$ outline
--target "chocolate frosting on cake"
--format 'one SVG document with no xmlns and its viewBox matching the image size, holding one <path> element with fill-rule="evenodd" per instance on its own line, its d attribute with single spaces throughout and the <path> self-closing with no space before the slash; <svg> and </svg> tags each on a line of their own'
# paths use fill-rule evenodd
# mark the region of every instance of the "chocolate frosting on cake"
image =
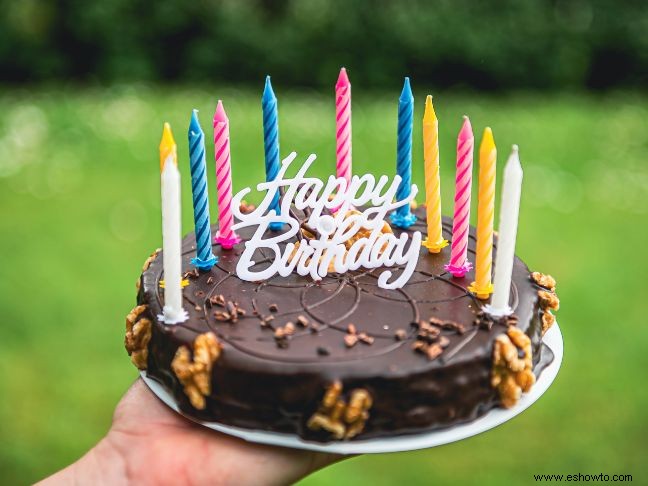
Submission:
<svg viewBox="0 0 648 486">
<path fill-rule="evenodd" d="M 192 418 L 241 427 L 295 434 L 310 440 L 326 441 L 335 439 L 329 430 L 313 430 L 308 424 L 332 383 L 340 382 L 345 400 L 350 390 L 367 390 L 372 402 L 363 431 L 353 438 L 367 438 L 412 433 L 443 427 L 475 419 L 500 403 L 491 383 L 493 341 L 506 330 L 506 323 L 478 326 L 480 310 L 488 301 L 480 301 L 465 289 L 474 279 L 473 271 L 456 280 L 443 269 L 450 252 L 449 247 L 434 255 L 422 247 L 416 271 L 403 289 L 383 290 L 375 282 L 382 269 L 328 275 L 320 282 L 294 274 L 286 278 L 277 276 L 264 282 L 245 282 L 236 277 L 236 262 L 252 230 L 239 232 L 243 241 L 231 250 L 213 246 L 220 262 L 208 272 L 194 272 L 189 260 L 196 254 L 193 233 L 183 239 L 183 269 L 189 272 L 183 294 L 189 320 L 177 325 L 167 325 L 157 319 L 163 308 L 163 292 L 159 282 L 164 278 L 161 253 L 156 256 L 141 276 L 138 304 L 147 306 L 144 315 L 152 322 L 146 373 L 161 383 L 174 395 L 183 413 Z M 192 350 L 195 337 L 213 331 L 222 349 L 211 371 L 211 386 L 203 409 L 196 409 L 190 402 L 171 365 L 180 345 Z M 534 283 L 524 262 L 515 258 L 510 303 L 518 320 L 516 326 L 531 338 L 535 376 L 552 360 L 551 351 L 542 345 L 542 312 L 538 297 L 539 286 Z M 439 327 L 439 341 L 445 346 L 437 358 L 414 348 L 422 323 L 432 318 Z M 415 211 L 419 221 L 407 231 L 425 231 L 425 213 L 421 207 Z M 471 230 L 468 259 L 474 262 L 475 234 Z M 444 219 L 444 237 L 451 239 L 451 220 Z M 262 263 L 264 254 L 255 260 Z"/>
</svg>

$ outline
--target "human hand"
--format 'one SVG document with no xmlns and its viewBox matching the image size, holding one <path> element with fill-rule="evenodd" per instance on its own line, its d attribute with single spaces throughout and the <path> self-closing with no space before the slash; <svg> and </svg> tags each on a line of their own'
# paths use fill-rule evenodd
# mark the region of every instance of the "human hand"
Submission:
<svg viewBox="0 0 648 486">
<path fill-rule="evenodd" d="M 321 468 L 340 460 L 343 456 L 254 444 L 211 430 L 187 420 L 171 410 L 158 400 L 139 378 L 130 388 L 116 407 L 111 428 L 105 438 L 78 461 L 43 481 L 42 485 L 71 484 L 174 484 L 233 484 L 240 486 L 251 484 L 257 485 L 290 484 Z"/>
</svg>

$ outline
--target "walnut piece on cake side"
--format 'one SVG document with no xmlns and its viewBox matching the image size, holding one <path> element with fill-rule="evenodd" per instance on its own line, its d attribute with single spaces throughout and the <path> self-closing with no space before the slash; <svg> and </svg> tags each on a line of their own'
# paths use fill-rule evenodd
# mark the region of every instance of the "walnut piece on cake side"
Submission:
<svg viewBox="0 0 648 486">
<path fill-rule="evenodd" d="M 518 402 L 523 392 L 528 392 L 536 380 L 533 370 L 531 340 L 525 333 L 515 326 L 515 322 L 507 322 L 508 330 L 496 338 L 493 349 L 493 365 L 491 375 L 491 386 L 497 390 L 502 406 L 509 409 Z M 539 272 L 531 272 L 530 279 L 538 288 L 537 294 L 542 326 L 542 336 L 556 322 L 551 310 L 558 310 L 560 302 L 555 292 L 556 281 L 552 276 L 543 274 Z"/>
<path fill-rule="evenodd" d="M 503 407 L 510 408 L 518 402 L 523 392 L 528 392 L 537 379 L 533 372 L 531 341 L 529 337 L 517 327 L 510 326 L 506 332 L 499 335 L 495 341 L 493 351 L 493 366 L 491 376 L 491 386 L 497 390 Z"/>
<path fill-rule="evenodd" d="M 336 439 L 340 440 L 353 438 L 362 432 L 369 417 L 369 411 L 373 403 L 372 397 L 366 389 L 360 388 L 350 391 L 348 403 L 341 397 L 343 388 L 340 381 L 334 381 L 326 390 L 318 410 L 311 416 L 307 423 L 308 428 L 315 431 L 322 429 L 328 432 Z"/>
<path fill-rule="evenodd" d="M 538 291 L 539 304 L 542 311 L 541 317 L 542 327 L 542 334 L 544 335 L 547 331 L 555 322 L 555 316 L 551 311 L 557 311 L 559 308 L 560 301 L 556 293 L 556 281 L 552 276 L 543 274 L 539 272 L 531 272 L 531 280 L 540 288 Z"/>
<path fill-rule="evenodd" d="M 208 332 L 197 336 L 193 344 L 193 353 L 185 345 L 178 348 L 171 364 L 171 368 L 183 387 L 183 391 L 194 408 L 201 410 L 205 409 L 206 403 L 205 399 L 211 392 L 211 372 L 214 364 L 221 354 L 221 346 L 214 333 Z"/>
<path fill-rule="evenodd" d="M 143 370 L 147 368 L 148 350 L 148 345 L 151 338 L 151 328 L 152 324 L 150 320 L 141 316 L 148 307 L 145 305 L 138 305 L 126 316 L 126 332 L 124 342 L 125 347 L 130 357 L 132 362 L 138 369 Z"/>
</svg>

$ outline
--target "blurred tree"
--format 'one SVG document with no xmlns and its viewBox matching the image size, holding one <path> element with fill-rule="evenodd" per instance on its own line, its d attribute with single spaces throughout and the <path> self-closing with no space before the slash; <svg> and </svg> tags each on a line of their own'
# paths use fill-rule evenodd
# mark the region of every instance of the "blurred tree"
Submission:
<svg viewBox="0 0 648 486">
<path fill-rule="evenodd" d="M 645 86 L 648 65 L 648 10 L 644 0 L 481 0 L 197 0 L 193 2 L 166 0 L 153 3 L 143 0 L 105 0 L 96 3 L 79 0 L 0 0 L 0 82 L 46 81 L 72 79 L 97 81 L 132 80 L 251 82 L 270 72 L 284 85 L 328 86 L 340 64 L 351 67 L 354 83 L 375 87 L 395 87 L 406 73 L 436 87 L 464 86 L 489 90 L 513 88 L 547 89 L 589 87 Z"/>
</svg>

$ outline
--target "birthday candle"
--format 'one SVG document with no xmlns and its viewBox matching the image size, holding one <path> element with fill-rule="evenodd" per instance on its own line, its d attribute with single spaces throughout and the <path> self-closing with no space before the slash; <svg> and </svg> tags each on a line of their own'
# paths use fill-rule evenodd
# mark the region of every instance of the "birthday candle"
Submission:
<svg viewBox="0 0 648 486">
<path fill-rule="evenodd" d="M 230 249 L 241 240 L 236 233 L 232 230 L 233 220 L 233 214 L 231 209 L 232 197 L 231 163 L 229 135 L 229 122 L 221 101 L 219 99 L 213 121 L 214 135 L 217 189 L 219 216 L 219 230 L 215 238 L 215 242 L 219 243 L 224 249 Z"/>
<path fill-rule="evenodd" d="M 456 183 L 455 190 L 453 228 L 450 263 L 445 266 L 446 270 L 450 272 L 453 276 L 459 278 L 464 276 L 472 268 L 472 264 L 467 261 L 471 191 L 474 137 L 468 116 L 464 116 L 464 121 L 458 136 L 457 148 Z"/>
<path fill-rule="evenodd" d="M 277 106 L 277 99 L 274 93 L 271 85 L 270 76 L 267 76 L 262 98 L 263 125 L 264 135 L 264 149 L 265 159 L 266 181 L 272 181 L 276 179 L 281 165 L 279 147 L 278 113 Z M 275 210 L 276 214 L 280 214 L 279 193 L 277 192 L 268 209 Z M 283 227 L 283 223 L 273 222 L 269 224 L 270 229 L 277 231 Z"/>
<path fill-rule="evenodd" d="M 207 184 L 204 133 L 198 121 L 197 110 L 193 110 L 188 131 L 190 162 L 195 229 L 196 247 L 196 257 L 191 261 L 198 269 L 208 271 L 218 262 L 212 251 L 212 243 L 210 223 L 208 191 Z"/>
<path fill-rule="evenodd" d="M 513 310 L 509 306 L 509 298 L 514 258 L 523 172 L 519 158 L 517 145 L 513 145 L 512 152 L 504 169 L 497 251 L 494 276 L 494 290 L 490 304 L 484 309 L 493 316 L 502 316 L 511 314 Z"/>
<path fill-rule="evenodd" d="M 441 197 L 440 192 L 439 157 L 438 136 L 438 121 L 432 103 L 432 96 L 427 95 L 423 120 L 423 140 L 426 200 L 427 237 L 423 244 L 431 253 L 439 253 L 443 247 L 448 246 L 448 241 L 443 238 L 442 231 Z"/>
<path fill-rule="evenodd" d="M 161 179 L 162 224 L 163 236 L 163 266 L 165 283 L 164 288 L 164 299 L 163 314 L 159 317 L 167 324 L 174 324 L 185 321 L 188 316 L 182 305 L 181 272 L 181 246 L 180 175 L 177 167 L 176 146 L 168 123 L 165 123 L 162 138 L 159 149 L 161 158 L 165 157 L 162 164 Z"/>
<path fill-rule="evenodd" d="M 496 172 L 496 148 L 491 129 L 487 126 L 484 131 L 479 154 L 479 184 L 478 201 L 477 244 L 475 267 L 475 280 L 468 289 L 481 299 L 487 299 L 493 291 L 491 279 L 493 237 L 494 204 Z"/>
<path fill-rule="evenodd" d="M 396 198 L 400 201 L 410 196 L 411 190 L 412 137 L 414 100 L 408 76 L 406 77 L 401 95 L 399 99 L 397 140 L 397 174 L 402 178 L 396 194 Z M 395 212 L 391 214 L 391 221 L 395 226 L 406 229 L 410 227 L 416 221 L 416 217 L 411 212 L 410 205 L 408 204 L 398 208 Z"/>
<path fill-rule="evenodd" d="M 346 179 L 348 185 L 351 180 L 352 171 L 351 144 L 351 86 L 345 68 L 341 68 L 335 88 L 336 108 L 336 137 L 337 177 Z"/>
</svg>

